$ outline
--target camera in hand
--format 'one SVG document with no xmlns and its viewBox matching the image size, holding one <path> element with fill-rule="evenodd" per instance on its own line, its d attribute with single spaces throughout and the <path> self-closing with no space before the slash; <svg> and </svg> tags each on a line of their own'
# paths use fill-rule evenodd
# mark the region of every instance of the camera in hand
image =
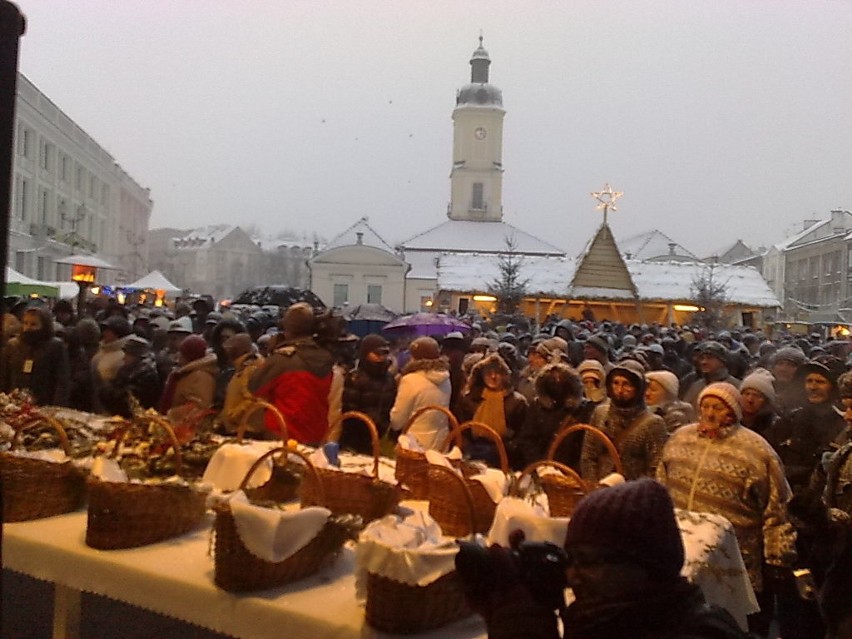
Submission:
<svg viewBox="0 0 852 639">
<path fill-rule="evenodd" d="M 508 588 L 511 584 L 504 583 L 507 578 L 520 580 L 527 588 L 535 601 L 551 609 L 561 609 L 564 605 L 564 591 L 567 586 L 566 570 L 568 563 L 567 555 L 561 547 L 548 542 L 532 542 L 520 541 L 506 552 L 514 568 L 514 576 L 497 563 L 488 549 L 475 543 L 459 540 L 459 551 L 456 557 L 456 569 L 467 595 L 473 599 L 478 600 L 487 597 L 500 588 Z"/>
</svg>

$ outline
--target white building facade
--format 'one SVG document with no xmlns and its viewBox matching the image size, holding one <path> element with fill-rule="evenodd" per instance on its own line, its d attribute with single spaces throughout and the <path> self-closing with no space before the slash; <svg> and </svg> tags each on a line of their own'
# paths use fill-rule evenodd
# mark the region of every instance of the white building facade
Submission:
<svg viewBox="0 0 852 639">
<path fill-rule="evenodd" d="M 19 74 L 16 107 L 15 147 L 13 165 L 12 199 L 9 239 L 9 265 L 28 276 L 49 281 L 70 279 L 70 265 L 55 264 L 56 259 L 80 253 L 96 255 L 119 268 L 116 272 L 98 276 L 102 283 L 117 284 L 134 281 L 148 272 L 147 230 L 153 205 L 149 189 L 143 187 L 121 168 L 113 156 L 102 147 L 23 75 Z"/>
</svg>

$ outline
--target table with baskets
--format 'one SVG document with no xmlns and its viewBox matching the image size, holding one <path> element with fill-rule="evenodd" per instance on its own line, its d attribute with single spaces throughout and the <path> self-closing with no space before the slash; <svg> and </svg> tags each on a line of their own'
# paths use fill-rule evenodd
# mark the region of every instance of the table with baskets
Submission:
<svg viewBox="0 0 852 639">
<path fill-rule="evenodd" d="M 264 559 L 250 549 L 243 527 L 243 506 L 233 500 L 216 502 L 206 514 L 196 489 L 186 484 L 125 484 L 89 478 L 87 511 L 82 509 L 79 477 L 68 483 L 66 464 L 37 463 L 5 453 L 0 454 L 0 469 L 3 473 L 6 523 L 3 544 L 4 566 L 10 569 L 55 584 L 54 636 L 73 639 L 78 631 L 80 592 L 95 593 L 235 637 L 279 637 L 284 627 L 288 637 L 382 637 L 394 632 L 463 639 L 485 636 L 484 625 L 465 607 L 451 557 L 446 557 L 447 538 L 488 532 L 497 508 L 483 484 L 466 465 L 426 463 L 422 454 L 397 450 L 397 463 L 379 456 L 378 433 L 366 414 L 347 412 L 340 419 L 362 420 L 372 433 L 373 453 L 360 472 L 351 473 L 315 464 L 319 453 L 281 444 L 262 444 L 235 486 L 254 500 L 246 507 L 285 519 L 313 515 L 319 506 L 325 514 L 312 538 L 282 558 Z M 346 542 L 357 534 L 358 519 L 384 526 L 384 516 L 396 512 L 401 495 L 393 477 L 417 488 L 406 496 L 429 500 L 404 502 L 407 512 L 428 512 L 440 526 L 437 535 L 445 550 L 423 557 L 437 580 L 408 581 L 402 576 L 359 571 L 366 579 L 366 608 L 356 595 L 356 556 L 369 544 Z M 684 573 L 701 586 L 710 601 L 727 607 L 742 624 L 755 603 L 733 533 L 727 523 L 689 514 L 678 516 L 688 554 Z M 555 462 L 549 465 L 564 479 L 542 483 L 553 510 L 558 502 L 569 511 L 586 487 L 572 471 Z M 31 489 L 35 483 L 45 493 L 49 481 L 57 492 L 55 512 L 26 512 L 36 502 L 29 493 L 14 494 L 13 479 Z M 456 424 L 452 419 L 449 439 L 460 443 L 466 429 L 494 438 L 501 450 L 500 437 L 481 423 Z M 178 440 L 170 426 L 154 414 L 148 427 L 167 433 L 174 449 L 177 475 L 181 468 Z M 282 503 L 295 496 L 298 484 L 300 500 L 283 510 L 269 509 L 263 501 Z M 269 469 L 269 480 L 254 489 L 248 481 L 261 469 Z M 500 450 L 501 468 L 492 471 L 509 480 L 505 451 Z M 299 483 L 290 482 L 294 462 L 298 467 Z M 396 548 L 388 548 L 388 563 L 396 561 Z M 247 447 L 238 441 L 233 450 L 241 456 Z M 24 509 L 11 518 L 13 502 Z M 62 425 L 48 420 L 61 433 Z"/>
</svg>

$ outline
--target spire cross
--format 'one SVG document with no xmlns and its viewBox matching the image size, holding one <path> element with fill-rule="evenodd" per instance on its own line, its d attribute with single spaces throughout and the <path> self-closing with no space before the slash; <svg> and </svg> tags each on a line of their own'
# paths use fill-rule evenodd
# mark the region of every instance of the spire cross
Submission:
<svg viewBox="0 0 852 639">
<path fill-rule="evenodd" d="M 607 182 L 600 192 L 592 192 L 591 194 L 598 202 L 595 210 L 603 210 L 604 218 L 604 224 L 606 224 L 609 210 L 618 211 L 615 202 L 624 194 L 621 192 L 613 191 L 612 187 Z"/>
</svg>

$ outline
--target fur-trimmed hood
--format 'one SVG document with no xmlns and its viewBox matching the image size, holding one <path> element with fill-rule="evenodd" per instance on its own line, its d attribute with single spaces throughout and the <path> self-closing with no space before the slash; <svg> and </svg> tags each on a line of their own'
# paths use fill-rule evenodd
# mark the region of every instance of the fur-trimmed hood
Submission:
<svg viewBox="0 0 852 639">
<path fill-rule="evenodd" d="M 464 394 L 469 395 L 473 394 L 480 395 L 485 386 L 483 374 L 486 369 L 493 368 L 498 368 L 504 375 L 506 379 L 505 385 L 503 390 L 510 393 L 513 389 L 511 378 L 511 370 L 508 365 L 498 353 L 492 353 L 487 355 L 477 362 L 472 368 L 464 389 Z"/>
<path fill-rule="evenodd" d="M 539 372 L 535 381 L 535 387 L 537 399 L 544 407 L 549 409 L 561 404 L 570 409 L 578 407 L 583 402 L 583 388 L 580 376 L 572 367 L 562 363 L 552 363 L 544 366 Z"/>
</svg>

